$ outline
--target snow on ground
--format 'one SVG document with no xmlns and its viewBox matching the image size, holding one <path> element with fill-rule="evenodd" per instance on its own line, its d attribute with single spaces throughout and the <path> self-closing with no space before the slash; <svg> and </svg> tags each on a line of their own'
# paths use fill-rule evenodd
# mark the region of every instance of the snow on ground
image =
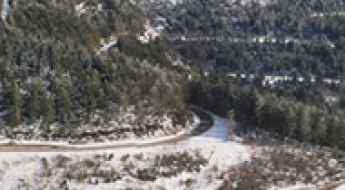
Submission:
<svg viewBox="0 0 345 190">
<path fill-rule="evenodd" d="M 298 184 L 288 187 L 284 188 L 274 187 L 270 188 L 270 190 L 317 190 L 317 187 L 315 185 L 311 185 L 310 183 L 310 185 L 302 184 Z"/>
<path fill-rule="evenodd" d="M 92 6 L 88 5 L 87 1 L 83 1 L 85 2 L 82 2 L 76 5 L 74 8 L 78 16 L 81 16 L 87 13 L 88 12 L 99 12 L 103 11 L 103 7 L 101 3 L 99 3 L 95 6 L 96 5 Z"/>
<path fill-rule="evenodd" d="M 86 9 L 85 6 L 86 2 L 81 2 L 81 3 L 75 6 L 75 9 L 79 16 L 83 14 L 87 11 L 87 7 Z"/>
<path fill-rule="evenodd" d="M 6 190 L 18 189 L 24 185 L 34 190 L 39 188 L 50 190 L 59 189 L 62 179 L 66 179 L 66 172 L 75 174 L 74 170 L 79 170 L 93 173 L 94 168 L 88 168 L 80 164 L 87 160 L 94 160 L 94 163 L 100 164 L 96 172 L 105 172 L 114 170 L 121 175 L 120 179 L 106 183 L 103 178 L 95 177 L 91 177 L 91 183 L 87 180 L 78 181 L 75 177 L 66 182 L 70 190 L 102 190 L 125 189 L 164 189 L 168 190 L 183 189 L 188 189 L 195 190 L 199 189 L 214 190 L 221 186 L 224 181 L 223 172 L 227 172 L 230 167 L 244 164 L 251 160 L 252 156 L 260 151 L 260 148 L 244 144 L 241 138 L 233 134 L 229 135 L 232 132 L 231 127 L 236 125 L 227 120 L 213 115 L 214 121 L 213 127 L 203 134 L 180 142 L 150 147 L 138 147 L 120 148 L 109 150 L 103 150 L 79 152 L 62 152 L 40 153 L 31 152 L 25 153 L 0 153 L 0 183 L 1 189 Z M 199 165 L 200 162 L 193 160 L 186 161 L 182 158 L 182 162 L 188 162 L 197 163 L 201 170 L 196 171 L 192 171 L 185 169 L 172 176 L 156 175 L 155 180 L 144 180 L 138 177 L 138 171 L 151 171 L 150 169 L 158 167 L 159 168 L 151 173 L 158 171 L 168 171 L 179 165 L 168 156 L 175 155 L 181 155 L 181 153 L 187 153 L 195 159 L 202 158 L 207 160 L 207 162 Z M 42 164 L 42 157 L 49 161 L 51 167 L 58 156 L 65 156 L 70 160 L 66 166 L 62 168 L 54 168 L 48 178 L 45 174 L 44 164 Z M 277 186 L 269 188 L 269 190 L 313 190 L 319 189 L 312 184 L 305 184 L 297 183 L 289 187 Z M 95 160 L 96 155 L 114 156 L 110 161 Z M 168 160 L 164 162 L 157 162 L 157 158 Z M 168 162 L 172 165 L 165 166 L 160 164 Z M 335 190 L 345 190 L 343 186 Z M 129 167 L 130 173 L 125 169 Z M 124 161 L 123 157 L 129 157 Z"/>
<path fill-rule="evenodd" d="M 109 42 L 101 42 L 101 47 L 98 51 L 97 54 L 101 54 L 100 53 L 108 51 L 109 49 L 117 45 L 118 41 L 118 38 L 114 36 L 111 36 L 110 39 L 106 40 Z"/>
<path fill-rule="evenodd" d="M 345 181 L 340 182 L 337 184 L 339 184 L 337 188 L 334 190 L 345 190 Z"/>
<path fill-rule="evenodd" d="M 324 17 L 332 17 L 341 16 L 345 16 L 345 12 L 343 11 L 336 11 L 334 12 L 325 12 L 313 13 L 311 16 L 312 18 L 317 17 L 321 18 Z"/>
<path fill-rule="evenodd" d="M 5 21 L 8 15 L 10 14 L 11 10 L 10 0 L 3 0 L 1 14 L 2 21 L 3 20 Z"/>
<path fill-rule="evenodd" d="M 183 172 L 177 176 L 168 178 L 161 177 L 152 182 L 146 181 L 139 181 L 129 176 L 110 184 L 100 184 L 96 186 L 89 184 L 81 184 L 74 182 L 69 183 L 70 189 L 114 189 L 114 187 L 118 189 L 124 189 L 127 187 L 145 189 L 157 189 L 161 187 L 168 189 L 184 189 L 180 181 L 188 182 L 189 180 L 194 182 L 189 189 L 216 189 L 222 182 L 216 179 L 220 172 L 225 170 L 226 168 L 249 160 L 252 152 L 251 148 L 238 142 L 228 140 L 229 128 L 230 123 L 227 120 L 214 116 L 215 122 L 213 127 L 208 131 L 202 135 L 197 137 L 193 137 L 185 141 L 174 144 L 151 147 L 143 148 L 125 148 L 113 150 L 73 153 L 55 152 L 57 153 L 4 153 L 0 154 L 0 185 L 5 190 L 16 189 L 23 181 L 35 184 L 39 178 L 34 176 L 40 176 L 40 158 L 44 157 L 48 159 L 54 158 L 58 155 L 63 155 L 75 159 L 87 158 L 97 154 L 112 153 L 117 158 L 127 154 L 133 155 L 141 153 L 148 157 L 152 158 L 151 163 L 157 155 L 182 152 L 193 152 L 198 151 L 203 157 L 208 159 L 208 164 L 198 173 Z M 121 163 L 115 158 L 111 166 L 121 167 Z M 139 166 L 148 164 L 144 162 L 142 163 L 139 162 L 135 165 Z"/>
<path fill-rule="evenodd" d="M 79 144 L 72 145 L 65 141 L 49 141 L 27 140 L 29 141 L 23 140 L 11 140 L 4 138 L 0 138 L 0 145 L 15 144 L 29 146 L 37 146 L 41 145 L 48 146 L 59 146 L 67 148 L 83 149 L 88 148 L 107 147 L 111 146 L 116 147 L 124 146 L 131 147 L 140 146 L 148 144 L 154 144 L 162 142 L 170 141 L 189 134 L 196 128 L 200 125 L 200 118 L 193 114 L 193 123 L 186 128 L 173 135 L 167 135 L 159 134 L 154 137 L 133 138 L 129 138 L 126 140 L 116 141 L 112 141 L 101 143 L 91 143 L 83 144 L 77 145 Z M 163 124 L 166 128 L 171 124 L 171 120 L 167 121 L 167 120 Z"/>
<path fill-rule="evenodd" d="M 185 142 L 181 142 L 181 148 L 185 147 L 197 149 L 202 149 L 203 152 L 207 154 L 211 154 L 210 163 L 225 166 L 229 166 L 237 164 L 249 159 L 251 151 L 250 147 L 234 141 L 229 141 L 228 137 L 229 133 L 230 123 L 226 120 L 217 116 L 213 116 L 215 122 L 213 127 L 208 131 L 202 135 L 197 137 L 194 137 Z"/>
<path fill-rule="evenodd" d="M 164 0 L 161 2 L 170 2 L 171 4 L 175 6 L 184 2 L 186 0 Z M 258 0 L 254 2 L 258 3 L 263 6 L 269 4 L 270 4 L 274 1 L 270 0 Z M 243 5 L 247 4 L 248 3 L 252 1 L 249 0 L 240 0 L 239 2 Z M 229 3 L 231 3 L 235 2 L 235 0 L 228 0 Z M 149 0 L 152 2 L 157 1 L 155 0 Z"/>
<path fill-rule="evenodd" d="M 165 29 L 164 28 L 163 26 L 160 26 L 156 28 L 154 28 L 151 24 L 149 20 L 147 20 L 144 26 L 145 27 L 145 31 L 143 35 L 139 35 L 138 38 L 138 39 L 141 43 L 146 44 L 153 40 L 154 40 L 161 36 L 160 32 Z"/>
<path fill-rule="evenodd" d="M 41 120 L 32 124 L 22 124 L 14 129 L 9 126 L 3 126 L 0 130 L 0 145 L 11 143 L 17 144 L 36 145 L 98 145 L 102 146 L 119 142 L 119 144 L 127 144 L 135 142 L 156 141 L 159 141 L 161 137 L 168 139 L 183 135 L 182 133 L 192 129 L 193 127 L 193 119 L 187 119 L 184 124 L 174 124 L 173 117 L 167 114 L 161 115 L 146 114 L 140 117 L 134 113 L 135 109 L 133 105 L 129 108 L 125 109 L 121 109 L 117 115 L 113 117 L 111 121 L 107 122 L 97 113 L 91 118 L 89 122 L 80 124 L 79 126 L 66 131 L 60 129 L 66 129 L 62 124 L 55 123 L 46 128 L 41 128 Z M 65 135 L 67 131 L 69 135 Z"/>
</svg>

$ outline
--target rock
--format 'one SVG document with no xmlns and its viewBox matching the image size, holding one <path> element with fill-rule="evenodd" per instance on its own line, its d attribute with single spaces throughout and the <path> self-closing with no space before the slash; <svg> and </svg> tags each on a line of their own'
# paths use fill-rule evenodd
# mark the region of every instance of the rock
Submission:
<svg viewBox="0 0 345 190">
<path fill-rule="evenodd" d="M 330 168 L 335 168 L 337 166 L 338 162 L 336 159 L 331 159 L 330 161 L 329 159 L 328 166 Z"/>
</svg>

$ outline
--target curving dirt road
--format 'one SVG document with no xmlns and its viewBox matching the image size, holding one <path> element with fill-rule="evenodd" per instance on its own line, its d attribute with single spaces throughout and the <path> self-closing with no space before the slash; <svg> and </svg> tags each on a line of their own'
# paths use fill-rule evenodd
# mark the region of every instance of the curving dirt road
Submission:
<svg viewBox="0 0 345 190">
<path fill-rule="evenodd" d="M 213 120 L 210 120 L 210 114 L 203 111 L 199 111 L 199 113 L 195 113 L 201 121 L 191 131 L 185 132 L 178 135 L 159 139 L 147 141 L 139 142 L 130 142 L 126 143 L 116 142 L 113 144 L 109 143 L 105 144 L 81 145 L 69 145 L 67 144 L 57 145 L 38 143 L 40 144 L 30 143 L 21 144 L 11 143 L 6 143 L 0 144 L 0 152 L 81 152 L 86 151 L 109 150 L 125 148 L 141 148 L 172 144 L 186 140 L 192 137 L 197 136 L 205 132 L 213 126 Z M 205 117 L 206 113 L 209 117 Z"/>
</svg>

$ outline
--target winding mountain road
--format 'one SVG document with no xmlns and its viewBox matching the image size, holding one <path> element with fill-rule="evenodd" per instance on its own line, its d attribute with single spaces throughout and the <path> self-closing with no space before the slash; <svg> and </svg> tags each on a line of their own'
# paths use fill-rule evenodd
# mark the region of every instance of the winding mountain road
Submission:
<svg viewBox="0 0 345 190">
<path fill-rule="evenodd" d="M 0 152 L 35 152 L 39 153 L 46 152 L 80 152 L 89 151 L 110 150 L 128 148 L 141 148 L 158 146 L 175 144 L 179 142 L 184 141 L 192 137 L 198 136 L 209 130 L 213 125 L 213 121 L 203 119 L 199 119 L 203 117 L 202 116 L 196 114 L 197 116 L 194 122 L 192 129 L 180 133 L 176 135 L 164 137 L 157 139 L 145 140 L 141 141 L 125 142 L 103 143 L 96 144 L 80 145 L 59 144 L 47 143 L 11 143 L 13 142 L 5 143 L 0 143 Z M 210 115 L 209 113 L 206 114 Z"/>
</svg>

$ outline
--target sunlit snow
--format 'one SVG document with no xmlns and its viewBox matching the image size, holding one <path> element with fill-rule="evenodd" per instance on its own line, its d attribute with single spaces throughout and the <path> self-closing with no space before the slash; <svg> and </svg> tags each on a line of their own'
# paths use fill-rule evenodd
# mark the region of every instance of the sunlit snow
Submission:
<svg viewBox="0 0 345 190">
<path fill-rule="evenodd" d="M 123 179 L 112 184 L 100 184 L 96 186 L 87 184 L 81 184 L 73 183 L 69 184 L 72 189 L 104 189 L 125 188 L 129 187 L 133 188 L 138 187 L 146 189 L 156 189 L 160 186 L 171 190 L 180 188 L 182 180 L 192 179 L 196 181 L 190 189 L 215 189 L 222 183 L 216 179 L 217 172 L 213 170 L 215 167 L 224 169 L 228 166 L 235 165 L 250 159 L 251 151 L 249 146 L 233 141 L 229 141 L 228 138 L 230 124 L 227 120 L 214 116 L 215 122 L 213 127 L 208 131 L 202 135 L 197 137 L 193 137 L 187 140 L 173 144 L 142 148 L 125 148 L 110 150 L 103 150 L 86 152 L 72 153 L 61 152 L 59 153 L 12 153 L 0 154 L 0 164 L 3 175 L 0 171 L 0 184 L 4 190 L 9 190 L 18 186 L 23 179 L 27 182 L 34 184 L 37 179 L 36 174 L 40 174 L 40 157 L 52 157 L 61 154 L 75 158 L 82 157 L 86 157 L 98 153 L 112 153 L 118 157 L 127 154 L 134 154 L 141 153 L 152 156 L 159 155 L 164 153 L 185 152 L 199 150 L 200 154 L 209 159 L 209 164 L 199 173 L 194 173 L 184 172 L 175 177 L 169 178 L 159 178 L 153 182 L 149 182 L 137 181 L 133 179 Z M 112 165 L 120 165 L 121 163 L 113 161 Z M 25 170 L 18 169 L 23 167 Z"/>
</svg>

